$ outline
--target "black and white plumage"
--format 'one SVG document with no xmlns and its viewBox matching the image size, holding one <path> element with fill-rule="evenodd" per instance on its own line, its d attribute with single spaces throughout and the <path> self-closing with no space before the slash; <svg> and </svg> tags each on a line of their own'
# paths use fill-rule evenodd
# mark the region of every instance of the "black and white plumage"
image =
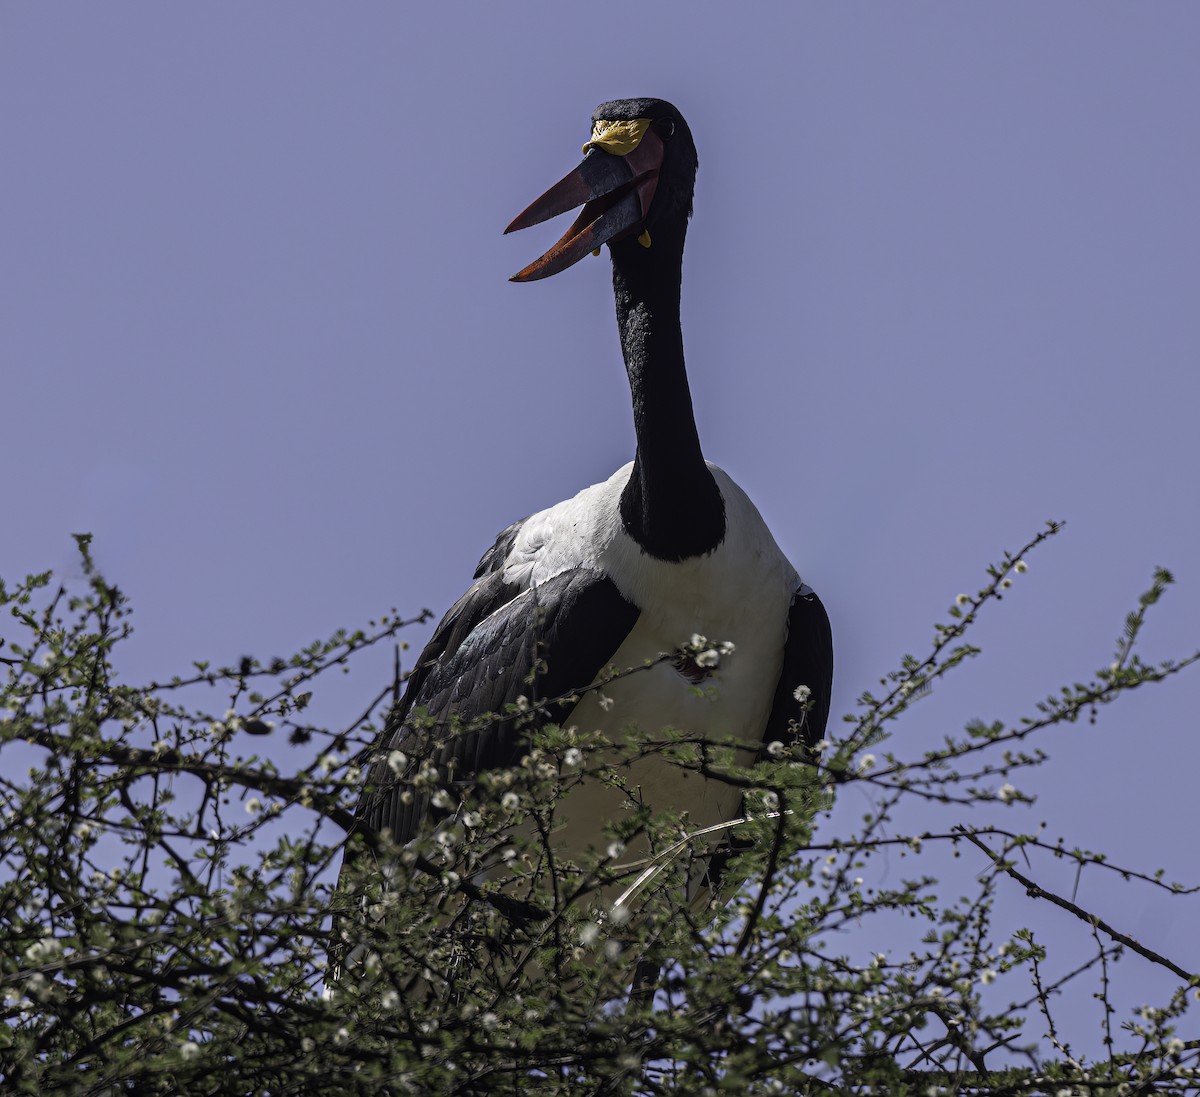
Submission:
<svg viewBox="0 0 1200 1097">
<path fill-rule="evenodd" d="M 405 750 L 416 764 L 420 735 L 406 723 L 417 709 L 442 722 L 455 715 L 468 722 L 532 694 L 549 699 L 587 688 L 609 667 L 638 667 L 700 634 L 736 646 L 713 672 L 680 658 L 622 678 L 550 713 L 555 720 L 588 731 L 599 727 L 615 740 L 631 723 L 650 733 L 669 726 L 696 736 L 744 741 L 746 762 L 765 742 L 802 740 L 811 745 L 824 734 L 832 680 L 832 644 L 826 611 L 780 550 L 754 505 L 725 472 L 703 459 L 692 411 L 679 324 L 682 256 L 698 160 L 688 125 L 675 108 L 659 99 L 631 99 L 599 106 L 584 162 L 509 226 L 521 229 L 583 203 L 584 209 L 558 245 L 513 278 L 522 282 L 555 274 L 603 243 L 610 248 L 619 333 L 632 395 L 637 444 L 635 459 L 607 480 L 505 529 L 479 563 L 474 584 L 449 611 L 418 660 L 382 741 L 358 811 L 361 822 L 404 843 L 433 828 L 428 799 L 401 796 L 387 762 L 391 750 Z M 685 810 L 695 827 L 738 817 L 741 795 L 737 789 L 650 757 L 630 770 L 627 780 L 655 810 Z M 619 810 L 620 794 L 598 782 L 585 782 L 566 797 L 554 841 L 570 854 L 604 845 L 604 822 Z M 457 777 L 517 762 L 527 745 L 511 720 L 443 740 L 434 761 L 443 766 L 453 757 Z M 693 688 L 699 679 L 714 687 L 715 695 Z M 801 684 L 810 689 L 806 704 L 794 692 Z M 545 670 L 529 683 L 537 659 Z"/>
</svg>

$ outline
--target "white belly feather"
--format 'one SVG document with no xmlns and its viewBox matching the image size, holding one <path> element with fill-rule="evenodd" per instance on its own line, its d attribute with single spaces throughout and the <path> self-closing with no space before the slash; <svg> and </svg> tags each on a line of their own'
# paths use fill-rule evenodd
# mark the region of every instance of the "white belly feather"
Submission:
<svg viewBox="0 0 1200 1097">
<path fill-rule="evenodd" d="M 650 734 L 667 727 L 705 738 L 735 737 L 748 743 L 743 762 L 761 742 L 781 670 L 788 612 L 799 579 L 750 500 L 720 468 L 710 465 L 726 507 L 726 538 L 712 553 L 680 562 L 660 561 L 644 553 L 622 528 L 619 499 L 633 466 L 628 464 L 604 482 L 526 520 L 504 565 L 506 580 L 528 586 L 542 583 L 567 570 L 586 567 L 609 576 L 624 597 L 640 609 L 639 621 L 609 662 L 619 669 L 639 666 L 663 653 L 676 650 L 698 632 L 714 642 L 730 641 L 736 648 L 699 690 L 668 662 L 605 686 L 606 706 L 595 691 L 585 695 L 568 721 L 586 733 L 599 728 L 616 743 L 631 724 Z M 698 827 L 734 817 L 742 796 L 739 790 L 652 757 L 634 764 L 625 774 L 630 789 L 640 787 L 642 800 L 657 810 L 687 811 L 689 824 Z M 562 813 L 561 849 L 573 852 L 605 845 L 601 821 L 617 815 L 623 797 L 597 781 L 587 781 L 570 793 Z"/>
</svg>

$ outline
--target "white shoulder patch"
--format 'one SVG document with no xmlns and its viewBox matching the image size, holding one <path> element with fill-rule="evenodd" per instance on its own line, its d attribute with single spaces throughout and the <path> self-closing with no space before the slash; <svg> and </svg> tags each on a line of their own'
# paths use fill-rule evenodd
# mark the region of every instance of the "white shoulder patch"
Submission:
<svg viewBox="0 0 1200 1097">
<path fill-rule="evenodd" d="M 633 467 L 631 461 L 603 482 L 584 489 L 575 496 L 528 518 L 517 535 L 504 567 L 504 580 L 527 587 L 542 583 L 570 569 L 589 568 L 609 576 L 624 596 L 645 612 L 657 606 L 672 606 L 671 616 L 720 617 L 739 606 L 746 610 L 791 599 L 800 578 L 775 541 L 755 506 L 738 485 L 718 466 L 709 464 L 725 503 L 727 528 L 725 540 L 711 553 L 680 562 L 662 561 L 648 555 L 625 531 L 620 518 L 620 497 Z"/>
<path fill-rule="evenodd" d="M 620 496 L 632 468 L 631 461 L 606 481 L 583 489 L 574 497 L 533 515 L 524 523 L 515 540 L 505 563 L 504 576 L 506 581 L 528 587 L 548 580 L 566 571 L 582 567 L 597 568 L 611 539 L 623 533 L 619 513 Z"/>
</svg>

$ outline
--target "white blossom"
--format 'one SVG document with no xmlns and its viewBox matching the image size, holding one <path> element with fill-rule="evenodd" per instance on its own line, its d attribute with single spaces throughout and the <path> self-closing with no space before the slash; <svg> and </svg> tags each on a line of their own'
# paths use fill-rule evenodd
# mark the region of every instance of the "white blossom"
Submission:
<svg viewBox="0 0 1200 1097">
<path fill-rule="evenodd" d="M 182 1058 L 186 1060 L 194 1059 L 200 1052 L 200 1046 L 196 1041 L 188 1040 L 181 1043 L 179 1048 L 179 1052 Z"/>
<path fill-rule="evenodd" d="M 40 942 L 41 948 L 41 959 L 45 962 L 52 962 L 61 959 L 64 953 L 64 947 L 62 941 L 52 936 L 47 936 Z"/>
<path fill-rule="evenodd" d="M 479 811 L 469 810 L 463 813 L 462 821 L 465 826 L 472 829 L 481 825 L 482 820 L 482 816 Z"/>
<path fill-rule="evenodd" d="M 775 758 L 781 757 L 785 751 L 785 746 L 781 741 L 775 740 L 768 744 L 766 748 L 768 755 Z"/>
<path fill-rule="evenodd" d="M 966 607 L 970 602 L 970 597 L 965 593 L 961 593 L 956 596 L 955 602 L 958 607 Z"/>
<path fill-rule="evenodd" d="M 607 848 L 607 856 L 611 859 L 616 859 L 622 856 L 625 851 L 625 844 L 618 840 L 611 841 Z"/>
<path fill-rule="evenodd" d="M 793 694 L 794 699 L 802 704 L 807 703 L 811 694 L 811 688 L 806 685 L 799 685 L 794 689 Z"/>
<path fill-rule="evenodd" d="M 997 798 L 1002 802 L 1008 803 L 1017 792 L 1016 788 L 1010 783 L 1004 783 L 997 792 Z"/>
<path fill-rule="evenodd" d="M 719 657 L 718 652 L 714 649 L 709 649 L 699 653 L 695 657 L 695 662 L 698 667 L 705 668 L 712 668 L 718 666 L 719 662 Z"/>
<path fill-rule="evenodd" d="M 701 634 L 696 633 L 691 636 L 689 646 L 693 648 L 706 648 L 708 645 L 708 641 L 706 637 Z"/>
<path fill-rule="evenodd" d="M 406 754 L 402 751 L 398 750 L 392 750 L 387 757 L 387 764 L 392 773 L 397 776 L 401 776 L 407 767 L 408 761 Z"/>
<path fill-rule="evenodd" d="M 517 793 L 510 791 L 504 794 L 501 801 L 502 807 L 507 811 L 514 811 L 518 809 L 520 805 L 520 798 Z"/>
<path fill-rule="evenodd" d="M 579 936 L 581 944 L 587 947 L 592 946 L 598 938 L 600 933 L 600 926 L 596 923 L 592 922 L 584 926 L 581 930 Z"/>
<path fill-rule="evenodd" d="M 583 760 L 583 753 L 578 747 L 571 747 L 564 753 L 563 760 L 564 765 L 571 767 L 579 766 Z"/>
<path fill-rule="evenodd" d="M 449 809 L 452 805 L 452 801 L 448 793 L 443 789 L 438 789 L 431 798 L 432 805 L 436 808 L 444 810 Z"/>
<path fill-rule="evenodd" d="M 997 977 L 997 971 L 991 968 L 987 968 L 980 973 L 980 982 L 984 985 L 990 985 Z"/>
<path fill-rule="evenodd" d="M 1018 559 L 1014 565 L 1014 571 L 1019 574 L 1025 573 L 1027 570 L 1027 563 L 1022 559 Z"/>
<path fill-rule="evenodd" d="M 612 708 L 614 703 L 613 699 L 602 693 L 598 694 L 598 702 L 603 711 L 607 712 Z"/>
<path fill-rule="evenodd" d="M 736 649 L 735 644 L 730 641 L 724 641 L 718 645 L 718 650 L 721 656 L 726 656 L 733 654 Z"/>
<path fill-rule="evenodd" d="M 261 812 L 263 805 L 261 799 L 256 796 L 248 799 L 245 804 L 245 811 L 252 816 Z"/>
<path fill-rule="evenodd" d="M 873 754 L 866 754 L 860 758 L 858 765 L 859 772 L 864 773 L 868 772 L 876 765 L 876 756 Z"/>
</svg>

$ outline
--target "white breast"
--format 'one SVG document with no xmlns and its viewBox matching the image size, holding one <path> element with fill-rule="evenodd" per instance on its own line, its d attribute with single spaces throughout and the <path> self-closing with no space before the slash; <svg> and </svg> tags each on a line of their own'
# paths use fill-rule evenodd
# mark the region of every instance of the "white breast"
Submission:
<svg viewBox="0 0 1200 1097">
<path fill-rule="evenodd" d="M 747 744 L 743 762 L 761 742 L 781 669 L 789 606 L 800 580 L 750 500 L 720 468 L 709 464 L 725 502 L 727 531 L 724 541 L 711 554 L 679 562 L 660 561 L 644 553 L 625 531 L 619 517 L 619 498 L 633 466 L 629 463 L 608 480 L 526 520 L 505 563 L 506 580 L 534 586 L 566 570 L 584 567 L 607 575 L 641 614 L 635 627 L 609 661 L 619 669 L 639 666 L 686 643 L 696 632 L 715 642 L 730 641 L 736 648 L 699 690 L 668 662 L 605 686 L 603 706 L 597 693 L 588 693 L 572 713 L 569 722 L 584 731 L 599 729 L 617 743 L 631 724 L 650 734 L 668 726 L 695 736 L 722 738 L 734 736 Z M 630 787 L 640 787 L 642 799 L 657 810 L 688 811 L 691 824 L 700 826 L 735 817 L 741 793 L 722 782 L 705 780 L 659 759 L 649 759 L 632 766 L 626 775 Z M 572 792 L 563 808 L 562 848 L 573 852 L 605 843 L 600 821 L 616 816 L 623 797 L 591 780 Z"/>
</svg>

